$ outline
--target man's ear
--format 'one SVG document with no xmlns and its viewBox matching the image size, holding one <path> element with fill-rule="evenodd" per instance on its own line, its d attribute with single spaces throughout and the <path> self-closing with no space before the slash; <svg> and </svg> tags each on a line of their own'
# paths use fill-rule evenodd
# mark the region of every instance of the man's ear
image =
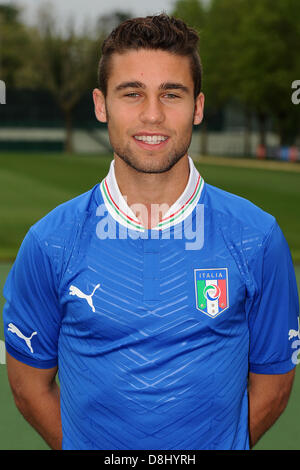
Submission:
<svg viewBox="0 0 300 470">
<path fill-rule="evenodd" d="M 96 88 L 96 89 L 93 90 L 93 97 L 95 113 L 96 117 L 99 121 L 104 123 L 107 122 L 107 116 L 105 102 L 105 98 L 103 94 L 100 90 Z"/>
<path fill-rule="evenodd" d="M 195 125 L 199 125 L 202 122 L 204 113 L 204 104 L 205 98 L 203 93 L 201 91 L 197 97 L 195 101 L 194 120 L 193 124 Z"/>
</svg>

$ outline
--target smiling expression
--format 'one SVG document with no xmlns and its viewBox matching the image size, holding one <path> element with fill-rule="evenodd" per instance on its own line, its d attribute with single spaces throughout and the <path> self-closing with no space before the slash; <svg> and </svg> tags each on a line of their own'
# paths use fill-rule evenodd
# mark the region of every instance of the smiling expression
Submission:
<svg viewBox="0 0 300 470">
<path fill-rule="evenodd" d="M 186 155 L 191 141 L 193 124 L 200 124 L 203 116 L 204 95 L 201 93 L 194 99 L 194 87 L 189 58 L 184 57 L 160 50 L 148 50 L 142 49 L 112 55 L 106 98 L 100 90 L 94 90 L 95 113 L 99 121 L 108 123 L 109 138 L 116 158 L 120 158 L 137 171 L 147 173 L 161 173 L 167 171 Z"/>
</svg>

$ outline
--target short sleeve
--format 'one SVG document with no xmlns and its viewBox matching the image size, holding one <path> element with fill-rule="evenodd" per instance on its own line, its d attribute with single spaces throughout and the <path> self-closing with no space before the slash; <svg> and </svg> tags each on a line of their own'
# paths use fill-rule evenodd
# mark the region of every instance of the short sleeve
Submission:
<svg viewBox="0 0 300 470">
<path fill-rule="evenodd" d="M 6 281 L 3 292 L 6 302 L 4 306 L 3 315 L 5 342 L 8 353 L 18 360 L 34 367 L 46 369 L 57 366 L 57 350 L 61 316 L 55 283 L 55 278 L 49 257 L 37 237 L 31 229 L 27 234 L 21 246 L 15 262 Z"/>
<path fill-rule="evenodd" d="M 293 339 L 299 338 L 298 322 L 299 306 L 297 284 L 293 264 L 288 245 L 282 232 L 276 221 L 267 237 L 252 269 L 256 292 L 255 298 L 250 307 L 249 318 L 250 350 L 249 352 L 250 372 L 265 374 L 280 374 L 288 372 L 296 366 L 293 360 Z"/>
</svg>

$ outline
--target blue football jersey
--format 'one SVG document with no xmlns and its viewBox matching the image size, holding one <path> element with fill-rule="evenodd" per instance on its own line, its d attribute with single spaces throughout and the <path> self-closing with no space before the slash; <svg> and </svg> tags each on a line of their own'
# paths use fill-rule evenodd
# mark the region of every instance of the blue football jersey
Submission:
<svg viewBox="0 0 300 470">
<path fill-rule="evenodd" d="M 115 178 L 113 161 L 106 178 L 88 192 L 56 208 L 30 229 L 23 242 L 5 285 L 4 329 L 7 352 L 18 360 L 37 368 L 58 367 L 61 395 L 61 409 L 64 449 L 146 450 L 249 449 L 247 382 L 249 372 L 268 374 L 283 374 L 294 368 L 292 338 L 298 335 L 298 298 L 296 281 L 288 245 L 274 217 L 244 199 L 206 184 L 190 158 L 190 177 L 185 191 L 152 230 L 145 229 L 120 192 Z"/>
</svg>

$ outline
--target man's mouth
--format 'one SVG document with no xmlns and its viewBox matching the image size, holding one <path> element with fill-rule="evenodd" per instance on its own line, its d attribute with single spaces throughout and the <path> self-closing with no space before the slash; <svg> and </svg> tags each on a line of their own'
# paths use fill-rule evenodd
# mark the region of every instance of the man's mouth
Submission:
<svg viewBox="0 0 300 470">
<path fill-rule="evenodd" d="M 155 134 L 156 135 L 135 135 L 134 138 L 136 140 L 139 142 L 144 143 L 150 145 L 158 145 L 168 140 L 168 136 Z"/>
</svg>

